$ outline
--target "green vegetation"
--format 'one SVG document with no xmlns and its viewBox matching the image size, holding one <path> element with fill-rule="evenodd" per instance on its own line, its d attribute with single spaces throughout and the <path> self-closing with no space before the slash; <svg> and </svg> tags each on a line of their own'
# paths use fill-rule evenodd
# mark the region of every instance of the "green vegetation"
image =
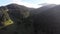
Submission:
<svg viewBox="0 0 60 34">
<path fill-rule="evenodd" d="M 2 22 L 0 22 L 4 25 L 2 26 L 5 27 L 9 25 L 13 24 L 13 22 L 10 18 L 8 12 L 7 14 L 8 9 L 6 7 L 2 7 L 0 10 L 1 11 L 3 15 L 2 16 Z M 0 28 L 1 28 L 1 27 L 0 26 Z"/>
<path fill-rule="evenodd" d="M 3 30 L 4 30 L 4 34 L 8 33 L 9 34 L 14 33 L 13 34 L 15 33 L 16 34 L 15 32 L 16 30 L 17 34 L 30 34 L 31 34 L 32 30 L 32 19 L 29 11 L 27 7 L 19 5 L 13 4 L 11 4 L 3 7 L 0 7 L 0 12 L 1 10 L 0 14 L 1 12 L 2 14 L 1 13 L 2 17 L 0 22 L 4 25 L 2 26 L 0 26 L 0 31 Z M 8 11 L 8 9 L 9 9 L 9 10 Z M 2 31 L 2 33 L 3 33 L 3 32 Z M 11 32 L 12 33 L 10 33 L 10 32 Z M 27 33 L 27 32 L 28 32 L 29 33 Z"/>
<path fill-rule="evenodd" d="M 5 26 L 7 26 L 13 24 L 13 21 L 10 19 L 9 19 L 3 22 L 4 27 Z"/>
</svg>

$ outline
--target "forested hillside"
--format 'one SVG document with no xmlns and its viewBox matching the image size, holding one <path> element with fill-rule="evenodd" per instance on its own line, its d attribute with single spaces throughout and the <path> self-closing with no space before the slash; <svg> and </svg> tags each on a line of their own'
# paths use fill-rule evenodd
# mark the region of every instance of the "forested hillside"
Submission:
<svg viewBox="0 0 60 34">
<path fill-rule="evenodd" d="M 32 32 L 32 26 L 31 28 L 32 24 L 31 26 L 32 21 L 31 23 L 31 18 L 29 17 L 30 15 L 30 11 L 31 9 L 21 5 L 15 4 L 8 4 L 10 5 L 2 6 L 0 8 L 0 17 L 1 15 L 0 20 L 0 25 L 1 23 L 0 32 L 2 34 L 31 34 Z M 30 10 L 29 11 L 29 9 L 30 9 Z"/>
</svg>

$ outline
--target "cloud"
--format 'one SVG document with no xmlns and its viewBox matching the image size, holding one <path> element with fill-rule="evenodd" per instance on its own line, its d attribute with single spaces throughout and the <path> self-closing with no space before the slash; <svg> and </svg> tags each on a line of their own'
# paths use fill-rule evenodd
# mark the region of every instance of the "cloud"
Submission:
<svg viewBox="0 0 60 34">
<path fill-rule="evenodd" d="M 12 3 L 14 3 L 26 6 L 32 8 L 36 8 L 41 7 L 39 5 L 26 2 L 24 2 L 21 0 L 12 0 L 11 4 Z"/>
<path fill-rule="evenodd" d="M 19 3 L 23 0 L 11 0 L 13 4 L 14 3 L 18 3 L 17 2 Z"/>
<path fill-rule="evenodd" d="M 43 3 L 54 4 L 60 4 L 60 0 L 28 0 L 30 1 L 26 0 L 3 0 L 7 2 L 4 2 L 6 3 L 2 2 L 5 3 L 0 5 L 6 5 L 12 3 L 14 3 L 26 6 L 32 8 L 36 8 L 41 7 L 41 6 Z M 39 5 L 40 3 L 41 5 Z M 9 2 L 8 3 L 8 1 L 9 1 Z M 0 1 L 0 3 L 1 3 L 1 2 Z"/>
<path fill-rule="evenodd" d="M 46 3 L 55 4 L 60 4 L 60 0 L 46 0 Z"/>
<path fill-rule="evenodd" d="M 12 3 L 16 3 L 22 5 L 24 5 L 31 8 L 37 8 L 42 6 L 37 4 L 41 4 L 45 3 L 52 4 L 60 4 L 60 0 L 41 0 L 43 1 L 39 0 L 33 1 L 36 3 L 31 2 L 33 0 L 30 0 L 30 3 L 29 0 L 27 3 L 27 0 L 26 1 L 22 0 L 12 0 Z"/>
</svg>

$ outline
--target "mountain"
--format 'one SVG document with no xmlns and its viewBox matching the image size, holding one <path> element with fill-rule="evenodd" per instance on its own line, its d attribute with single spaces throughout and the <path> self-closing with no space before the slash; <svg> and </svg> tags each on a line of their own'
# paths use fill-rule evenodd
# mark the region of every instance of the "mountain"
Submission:
<svg viewBox="0 0 60 34">
<path fill-rule="evenodd" d="M 31 20 L 29 16 L 30 16 L 30 10 L 32 10 L 31 8 L 25 7 L 26 6 L 18 5 L 18 4 L 9 4 L 10 5 L 2 6 L 0 7 L 0 10 L 1 12 L 0 12 L 0 15 L 2 15 L 1 19 L 3 23 L 7 24 L 7 22 L 10 23 L 12 20 L 14 23 L 12 25 L 9 25 L 9 26 L 5 26 L 2 24 L 3 25 L 3 28 L 0 29 L 0 34 L 31 34 L 32 31 L 32 26 L 31 25 L 32 22 L 31 22 Z M 8 9 L 8 11 L 5 11 L 6 10 Z M 6 20 L 3 22 L 4 19 Z M 2 18 L 5 17 L 5 18 Z M 4 11 L 2 12 L 2 11 Z M 5 14 L 3 15 L 3 14 Z M 7 9 L 6 8 L 7 8 Z M 2 10 L 2 11 L 1 11 Z M 2 14 L 1 13 L 2 13 Z M 3 19 L 3 20 L 2 19 Z M 8 19 L 8 20 L 7 20 Z"/>
<path fill-rule="evenodd" d="M 41 7 L 31 11 L 31 13 L 36 14 L 41 13 L 39 12 L 43 12 L 52 8 L 58 5 L 54 4 L 47 4 L 49 5 L 45 5 Z"/>
<path fill-rule="evenodd" d="M 18 5 L 18 4 L 9 4 L 10 5 L 2 6 L 0 7 L 0 15 L 1 17 L 0 17 L 0 22 L 2 24 L 1 26 L 3 25 L 4 27 L 0 29 L 0 34 L 32 34 L 33 31 L 33 27 L 32 27 L 32 19 L 31 16 L 35 16 L 36 14 L 40 14 L 40 12 L 42 12 L 50 9 L 58 5 L 55 5 L 55 4 L 50 4 L 50 5 L 47 5 L 36 9 L 35 8 L 29 8 L 21 5 Z M 6 24 L 7 22 L 10 23 L 10 22 L 13 22 L 13 24 L 12 25 L 6 26 L 6 27 L 2 24 L 2 22 Z M 7 11 L 8 10 L 8 11 Z M 4 14 L 4 15 L 3 14 Z M 4 22 L 3 22 L 4 21 Z"/>
</svg>

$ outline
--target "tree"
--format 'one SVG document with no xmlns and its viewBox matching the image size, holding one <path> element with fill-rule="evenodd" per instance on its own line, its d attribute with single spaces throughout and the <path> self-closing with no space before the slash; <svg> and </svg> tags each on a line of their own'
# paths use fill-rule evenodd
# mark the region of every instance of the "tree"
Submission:
<svg viewBox="0 0 60 34">
<path fill-rule="evenodd" d="M 2 14 L 2 16 L 1 21 L 2 19 L 1 24 L 2 22 L 3 26 L 7 26 L 11 24 L 13 24 L 13 22 L 10 18 L 8 12 L 7 14 L 8 10 L 7 7 L 2 6 L 1 8 L 0 6 L 0 10 Z"/>
</svg>

